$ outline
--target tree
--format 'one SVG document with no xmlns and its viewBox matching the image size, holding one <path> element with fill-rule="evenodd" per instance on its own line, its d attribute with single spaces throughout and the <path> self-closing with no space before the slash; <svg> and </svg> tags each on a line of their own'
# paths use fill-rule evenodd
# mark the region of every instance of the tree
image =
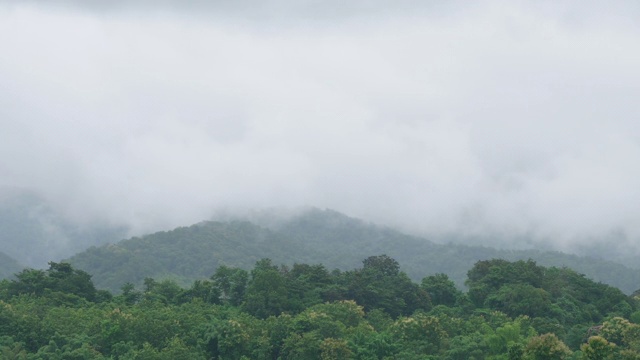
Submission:
<svg viewBox="0 0 640 360">
<path fill-rule="evenodd" d="M 49 262 L 49 269 L 45 271 L 32 269 L 26 269 L 15 275 L 16 279 L 11 282 L 8 289 L 9 295 L 31 294 L 37 296 L 42 296 L 47 292 L 58 292 L 66 294 L 71 294 L 90 301 L 96 301 L 97 291 L 91 279 L 91 275 L 81 270 L 75 269 L 68 263 L 61 263 Z"/>
<path fill-rule="evenodd" d="M 272 264 L 270 259 L 262 259 L 257 262 L 255 267 L 251 272 L 251 279 L 246 290 L 245 302 L 243 305 L 243 309 L 253 315 L 260 318 L 265 318 L 272 315 L 277 315 L 284 311 L 288 310 L 288 295 L 285 278 L 280 272 L 277 267 Z"/>
<path fill-rule="evenodd" d="M 183 292 L 182 296 L 183 300 L 190 301 L 195 299 L 199 299 L 206 303 L 214 304 L 218 304 L 220 301 L 220 290 L 214 286 L 213 282 L 206 280 L 195 280 L 192 285 L 191 288 Z"/>
<path fill-rule="evenodd" d="M 240 359 L 251 354 L 255 344 L 251 343 L 258 337 L 258 332 L 260 331 L 259 324 L 255 318 L 247 314 L 242 313 L 238 314 L 234 314 L 227 319 L 214 319 L 205 330 L 204 340 L 211 359 Z"/>
<path fill-rule="evenodd" d="M 562 341 L 558 339 L 556 335 L 551 333 L 541 335 L 531 338 L 525 349 L 525 354 L 532 360 L 562 360 L 567 359 L 573 354 L 570 350 Z"/>
<path fill-rule="evenodd" d="M 434 355 L 438 354 L 444 350 L 449 337 L 447 333 L 442 326 L 438 318 L 421 313 L 417 313 L 412 316 L 407 318 L 401 317 L 392 325 L 390 330 L 393 335 L 402 345 L 406 349 L 411 349 L 417 354 L 423 354 Z"/>
<path fill-rule="evenodd" d="M 131 283 L 127 282 L 121 288 L 122 293 L 121 296 L 124 301 L 127 305 L 132 305 L 138 302 L 142 296 L 140 292 L 135 290 L 135 286 Z"/>
<path fill-rule="evenodd" d="M 156 284 L 153 291 L 163 302 L 171 304 L 177 304 L 182 296 L 183 290 L 174 280 L 166 279 Z"/>
<path fill-rule="evenodd" d="M 321 356 L 320 355 L 321 360 L 340 360 L 347 359 L 351 358 L 352 354 L 345 340 L 340 340 L 331 338 L 327 338 L 322 341 L 320 346 Z"/>
<path fill-rule="evenodd" d="M 428 293 L 433 305 L 445 305 L 450 307 L 454 306 L 457 300 L 462 294 L 456 287 L 453 281 L 450 280 L 446 274 L 439 273 L 434 275 L 423 278 L 420 287 Z"/>
<path fill-rule="evenodd" d="M 238 268 L 233 268 L 221 265 L 211 277 L 213 283 L 213 287 L 217 289 L 222 303 L 234 306 L 239 306 L 244 299 L 247 284 L 249 275 L 246 270 Z"/>
<path fill-rule="evenodd" d="M 10 345 L 0 346 L 0 358 L 8 360 L 27 360 L 27 353 L 23 347 L 21 343 L 14 343 Z"/>
<path fill-rule="evenodd" d="M 363 271 L 366 272 L 371 272 L 371 273 L 381 277 L 393 277 L 399 275 L 399 263 L 394 259 L 388 256 L 383 254 L 378 256 L 371 256 L 363 260 Z"/>
<path fill-rule="evenodd" d="M 468 279 L 465 284 L 469 287 L 469 296 L 476 306 L 482 307 L 487 297 L 505 285 L 510 284 L 526 284 L 538 288 L 542 287 L 544 279 L 544 268 L 536 265 L 534 260 L 510 262 L 502 259 L 492 259 L 494 260 L 478 261 L 471 270 L 468 271 Z"/>
<path fill-rule="evenodd" d="M 580 349 L 583 354 L 583 359 L 588 360 L 602 360 L 613 359 L 616 348 L 616 345 L 599 336 L 593 336 L 589 338 L 589 339 L 587 344 L 583 344 Z"/>
<path fill-rule="evenodd" d="M 523 315 L 527 315 L 533 317 L 543 316 L 549 313 L 551 305 L 550 296 L 544 289 L 536 288 L 528 284 L 511 284 L 502 286 L 497 292 L 488 296 L 484 303 L 489 307 L 503 312 L 512 317 Z"/>
<path fill-rule="evenodd" d="M 612 342 L 619 346 L 627 346 L 634 340 L 638 340 L 635 336 L 640 335 L 640 325 L 634 324 L 623 318 L 619 317 L 616 317 L 604 322 L 601 330 L 598 335 L 606 339 L 607 341 Z"/>
<path fill-rule="evenodd" d="M 37 296 L 41 296 L 49 285 L 47 279 L 47 275 L 43 270 L 29 269 L 25 269 L 15 275 L 16 279 L 12 280 L 8 287 L 8 291 L 7 292 L 9 296 L 13 296 L 23 294 L 29 294 Z"/>
<path fill-rule="evenodd" d="M 431 308 L 431 304 L 428 294 L 410 279 L 405 273 L 400 271 L 398 262 L 384 254 L 379 256 L 372 256 L 364 260 L 362 269 L 346 272 L 342 275 L 347 285 L 347 298 L 356 300 L 357 303 L 363 305 L 368 312 L 379 307 L 392 316 L 408 315 L 419 309 L 427 310 Z"/>
<path fill-rule="evenodd" d="M 291 302 L 291 306 L 298 312 L 316 304 L 322 303 L 326 295 L 327 290 L 332 283 L 331 275 L 323 265 L 296 264 L 284 274 L 287 281 L 288 292 Z"/>
</svg>

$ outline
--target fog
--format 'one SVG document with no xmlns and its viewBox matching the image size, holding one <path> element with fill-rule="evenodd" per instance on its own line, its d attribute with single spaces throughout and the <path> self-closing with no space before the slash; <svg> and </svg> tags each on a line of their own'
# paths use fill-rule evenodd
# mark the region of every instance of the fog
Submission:
<svg viewBox="0 0 640 360">
<path fill-rule="evenodd" d="M 136 234 L 199 222 L 222 210 L 236 212 L 275 207 L 294 208 L 309 206 L 329 208 L 363 219 L 439 239 L 455 236 L 479 243 L 507 246 L 537 246 L 575 252 L 584 247 L 608 248 L 613 238 L 627 254 L 640 251 L 640 6 L 637 2 L 541 1 L 426 2 L 336 1 L 199 2 L 195 1 L 4 1 L 0 1 L 0 187 L 30 189 L 43 195 L 61 214 L 79 224 L 108 223 L 127 226 Z"/>
</svg>

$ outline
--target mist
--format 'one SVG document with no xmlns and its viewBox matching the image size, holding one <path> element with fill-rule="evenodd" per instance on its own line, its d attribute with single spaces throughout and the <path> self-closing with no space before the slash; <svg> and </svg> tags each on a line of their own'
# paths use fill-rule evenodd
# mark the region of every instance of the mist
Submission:
<svg viewBox="0 0 640 360">
<path fill-rule="evenodd" d="M 67 219 L 85 227 L 97 223 L 128 227 L 132 235 L 191 224 L 225 211 L 241 213 L 252 209 L 316 207 L 334 209 L 352 216 L 437 239 L 461 238 L 486 245 L 543 247 L 572 252 L 587 248 L 609 248 L 613 238 L 624 253 L 640 253 L 640 6 L 635 2 L 484 1 L 470 5 L 465 2 L 349 2 L 350 6 L 336 2 L 164 2 L 1 1 L 0 10 L 0 187 L 34 190 Z"/>
</svg>

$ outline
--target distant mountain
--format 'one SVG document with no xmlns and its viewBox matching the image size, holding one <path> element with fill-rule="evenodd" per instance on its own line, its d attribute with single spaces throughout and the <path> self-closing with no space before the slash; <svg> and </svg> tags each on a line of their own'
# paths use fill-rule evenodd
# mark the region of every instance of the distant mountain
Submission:
<svg viewBox="0 0 640 360">
<path fill-rule="evenodd" d="M 10 277 L 14 274 L 20 271 L 23 267 L 14 259 L 2 252 L 0 252 L 0 279 L 5 279 Z"/>
<path fill-rule="evenodd" d="M 532 259 L 545 266 L 568 267 L 586 275 L 591 279 L 615 286 L 629 294 L 640 287 L 640 270 L 630 268 L 615 262 L 555 252 L 531 250 L 500 250 L 488 247 L 453 244 L 438 244 L 421 237 L 407 235 L 393 229 L 385 228 L 346 216 L 336 211 L 313 209 L 280 225 L 275 229 L 311 246 L 325 244 L 331 246 L 317 246 L 316 253 L 321 261 L 328 265 L 329 261 L 322 261 L 323 257 L 337 260 L 334 266 L 350 268 L 360 265 L 359 260 L 363 258 L 360 254 L 367 256 L 384 253 L 398 260 L 406 273 L 418 282 L 422 277 L 438 272 L 445 273 L 461 287 L 467 277 L 467 272 L 477 261 L 495 258 L 500 258 L 512 261 Z M 337 247 L 341 251 L 334 252 Z"/>
<path fill-rule="evenodd" d="M 640 272 L 615 263 L 554 252 L 524 251 L 505 251 L 485 247 L 443 244 L 437 244 L 423 238 L 407 235 L 395 230 L 378 226 L 329 210 L 313 209 L 287 220 L 258 225 L 248 221 L 205 222 L 191 226 L 122 241 L 116 244 L 94 247 L 73 256 L 70 260 L 73 265 L 90 273 L 98 287 L 116 290 L 126 282 L 140 284 L 145 277 L 161 278 L 170 277 L 187 284 L 195 279 L 208 277 L 222 264 L 250 269 L 258 259 L 267 257 L 278 263 L 290 265 L 294 263 L 321 263 L 331 269 L 336 268 L 346 270 L 360 267 L 362 259 L 373 255 L 386 254 L 397 260 L 407 274 L 417 281 L 428 275 L 436 273 L 446 273 L 462 288 L 468 270 L 479 260 L 498 258 L 513 260 L 530 258 L 545 266 L 569 267 L 595 280 L 615 286 L 629 294 L 640 287 Z"/>
<path fill-rule="evenodd" d="M 86 271 L 93 275 L 94 283 L 99 287 L 116 290 L 126 282 L 140 284 L 145 277 L 159 278 L 170 277 L 189 285 L 193 279 L 210 277 L 221 264 L 249 269 L 253 267 L 256 261 L 265 257 L 271 258 L 276 263 L 311 262 L 315 259 L 301 242 L 290 239 L 275 232 L 244 221 L 220 222 L 202 222 L 189 227 L 181 227 L 171 231 L 156 233 L 141 237 L 137 237 L 114 244 L 91 248 L 72 257 L 70 261 L 75 267 Z"/>
<path fill-rule="evenodd" d="M 93 225 L 81 228 L 54 210 L 45 199 L 34 192 L 20 189 L 8 188 L 0 188 L 0 249 L 8 255 L 26 266 L 37 268 L 44 268 L 49 261 L 57 261 L 85 249 L 91 245 L 102 244 L 119 240 L 126 234 L 126 229 L 119 227 Z"/>
</svg>

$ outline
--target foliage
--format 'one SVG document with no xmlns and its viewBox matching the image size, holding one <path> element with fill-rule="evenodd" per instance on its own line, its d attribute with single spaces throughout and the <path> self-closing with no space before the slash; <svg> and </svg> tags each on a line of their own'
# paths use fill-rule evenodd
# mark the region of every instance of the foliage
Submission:
<svg viewBox="0 0 640 360">
<path fill-rule="evenodd" d="M 268 257 L 276 264 L 323 264 L 326 269 L 350 270 L 360 265 L 362 258 L 379 254 L 386 254 L 403 265 L 401 270 L 413 281 L 420 281 L 424 276 L 439 273 L 445 274 L 462 290 L 468 271 L 478 261 L 499 258 L 511 261 L 531 259 L 546 266 L 568 266 L 591 278 L 618 287 L 628 294 L 639 288 L 640 271 L 610 262 L 554 252 L 496 250 L 485 247 L 459 245 L 433 242 L 423 238 L 407 235 L 391 229 L 378 227 L 330 210 L 313 209 L 283 222 L 233 221 L 222 222 L 210 221 L 122 241 L 88 249 L 71 257 L 69 261 L 73 266 L 92 274 L 97 287 L 115 292 L 128 282 L 140 287 L 147 276 L 158 280 L 170 278 L 182 286 L 188 286 L 195 280 L 208 279 L 221 265 L 250 271 L 257 260 Z"/>
<path fill-rule="evenodd" d="M 8 296 L 14 296 L 25 294 L 32 294 L 40 297 L 46 293 L 55 292 L 63 294 L 76 296 L 89 301 L 95 301 L 97 297 L 98 293 L 91 280 L 91 276 L 87 273 L 81 270 L 75 269 L 68 263 L 61 263 L 49 262 L 50 267 L 47 271 L 31 269 L 26 269 L 15 275 L 15 279 L 10 282 L 8 286 Z M 71 297 L 65 297 L 70 301 L 76 301 Z"/>
<path fill-rule="evenodd" d="M 462 296 L 462 292 L 457 289 L 454 282 L 450 280 L 446 274 L 440 273 L 423 278 L 420 286 L 429 296 L 433 305 L 445 305 L 451 307 L 453 307 Z"/>
<path fill-rule="evenodd" d="M 251 271 L 221 265 L 206 279 L 200 279 L 183 288 L 176 280 L 145 278 L 140 290 L 130 283 L 123 284 L 121 294 L 114 296 L 96 291 L 89 275 L 65 263 L 51 263 L 48 271 L 28 269 L 17 274 L 14 280 L 0 282 L 0 356 L 4 359 L 307 359 L 313 360 L 358 359 L 516 360 L 563 359 L 640 359 L 640 326 L 619 315 L 622 302 L 630 315 L 638 311 L 637 303 L 614 288 L 593 282 L 567 269 L 545 268 L 532 261 L 512 262 L 497 260 L 479 262 L 469 272 L 469 293 L 459 292 L 444 274 L 426 276 L 420 285 L 412 282 L 395 259 L 386 255 L 366 257 L 359 269 L 328 272 L 324 266 L 295 263 L 292 267 L 275 265 L 269 258 L 258 260 Z M 586 333 L 589 328 L 599 329 L 596 334 Z"/>
<path fill-rule="evenodd" d="M 525 357 L 532 360 L 560 360 L 567 359 L 573 354 L 570 350 L 562 341 L 558 339 L 556 335 L 548 333 L 531 338 L 525 349 Z"/>
</svg>

